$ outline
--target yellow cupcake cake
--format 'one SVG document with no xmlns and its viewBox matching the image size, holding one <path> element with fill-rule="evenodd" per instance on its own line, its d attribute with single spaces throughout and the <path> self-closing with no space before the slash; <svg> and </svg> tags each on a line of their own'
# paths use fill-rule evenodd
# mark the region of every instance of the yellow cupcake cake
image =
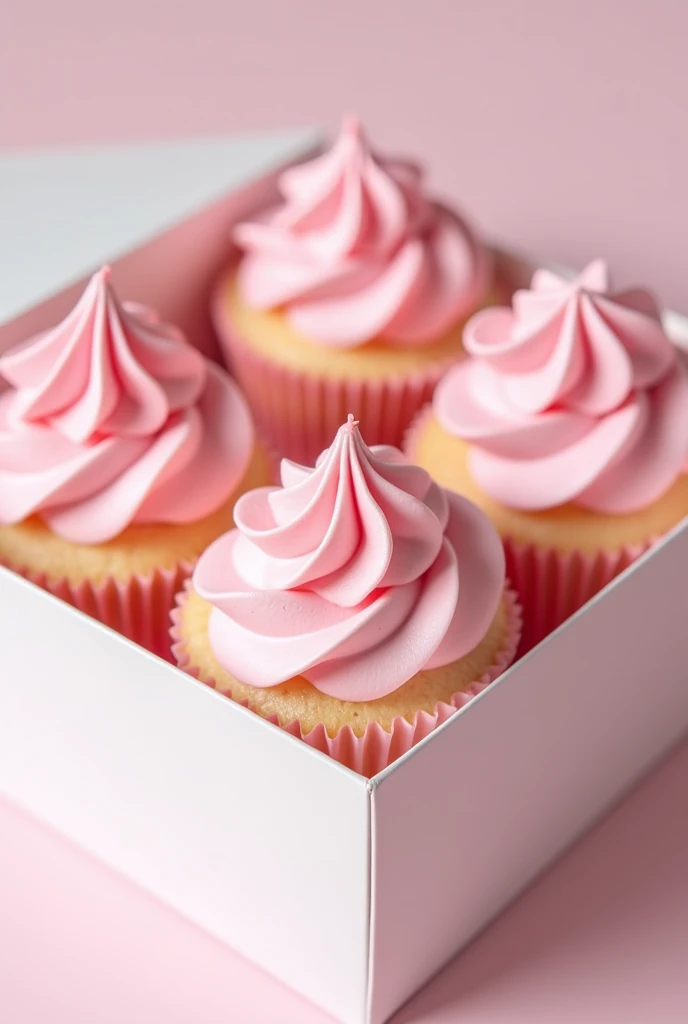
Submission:
<svg viewBox="0 0 688 1024">
<path fill-rule="evenodd" d="M 259 427 L 278 451 L 308 464 L 326 446 L 347 413 L 353 410 L 371 443 L 399 444 L 410 420 L 429 397 L 443 370 L 462 353 L 461 327 L 469 315 L 489 300 L 492 270 L 487 250 L 459 215 L 425 195 L 420 168 L 408 162 L 378 158 L 369 147 L 356 120 L 348 118 L 333 149 L 314 160 L 284 172 L 279 181 L 284 203 L 258 220 L 237 226 L 234 237 L 244 254 L 237 265 L 227 270 L 214 297 L 213 314 L 221 345 L 250 402 Z"/>
<path fill-rule="evenodd" d="M 471 358 L 451 369 L 437 388 L 431 409 L 420 415 L 405 444 L 410 459 L 427 469 L 436 481 L 468 497 L 486 512 L 505 541 L 509 577 L 519 589 L 525 613 L 524 644 L 532 647 L 688 514 L 688 375 L 685 362 L 664 331 L 656 301 L 644 290 L 611 293 L 605 264 L 598 260 L 571 282 L 544 271 L 536 272 L 530 290 L 515 293 L 512 308 L 495 308 L 476 314 L 466 326 L 464 341 Z"/>
<path fill-rule="evenodd" d="M 234 530 L 215 541 L 202 556 L 174 614 L 173 651 L 181 667 L 228 696 L 365 775 L 375 774 L 488 685 L 512 660 L 520 633 L 519 613 L 512 595 L 505 587 L 504 557 L 499 538 L 486 517 L 469 502 L 434 485 L 426 472 L 407 464 L 398 448 L 367 448 L 351 416 L 313 470 L 283 460 L 282 486 L 247 492 L 236 505 Z"/>
<path fill-rule="evenodd" d="M 107 268 L 94 275 L 78 303 L 64 321 L 0 357 L 0 373 L 10 386 L 0 396 L 0 562 L 160 653 L 169 653 L 167 616 L 175 594 L 204 547 L 232 526 L 233 503 L 243 490 L 269 481 L 269 461 L 256 444 L 250 412 L 236 385 L 223 370 L 203 358 L 174 327 L 162 323 L 151 311 L 119 302 Z"/>
</svg>

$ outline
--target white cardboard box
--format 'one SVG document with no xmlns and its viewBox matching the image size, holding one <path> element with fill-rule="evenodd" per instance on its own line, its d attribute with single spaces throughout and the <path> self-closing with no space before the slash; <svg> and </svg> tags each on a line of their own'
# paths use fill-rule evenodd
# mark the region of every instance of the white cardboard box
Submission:
<svg viewBox="0 0 688 1024">
<path fill-rule="evenodd" d="M 686 606 L 688 602 L 688 528 L 681 526 L 478 698 L 378 777 L 364 779 L 5 570 L 0 570 L 0 791 L 298 990 L 345 1024 L 381 1024 L 688 730 Z M 180 322 L 204 350 L 213 351 L 206 301 L 211 283 L 229 251 L 229 226 L 236 217 L 265 202 L 275 188 L 270 170 L 313 145 L 313 136 L 300 135 L 249 153 L 226 144 L 225 189 L 218 190 L 215 170 L 202 188 L 193 172 L 195 143 L 180 148 L 188 179 L 143 231 L 136 175 L 130 176 L 131 202 L 117 216 L 118 241 L 84 217 L 84 235 L 59 264 L 58 238 L 35 295 L 16 277 L 18 295 L 1 294 L 0 351 L 66 312 L 91 268 L 108 259 L 120 293 L 155 305 L 166 318 Z M 142 180 L 155 184 L 153 149 Z M 65 155 L 72 184 L 82 163 Z M 119 155 L 112 149 L 102 161 L 111 174 Z M 17 215 L 13 231 L 21 233 L 24 220 Z"/>
</svg>

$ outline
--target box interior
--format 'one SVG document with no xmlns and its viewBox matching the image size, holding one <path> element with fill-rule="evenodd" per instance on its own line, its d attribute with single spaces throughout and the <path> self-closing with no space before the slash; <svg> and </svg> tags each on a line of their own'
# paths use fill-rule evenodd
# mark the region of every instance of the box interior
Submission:
<svg viewBox="0 0 688 1024">
<path fill-rule="evenodd" d="M 0 786 L 16 800 L 348 1024 L 382 1023 L 688 729 L 688 696 L 681 682 L 688 646 L 682 611 L 688 599 L 688 578 L 681 568 L 688 555 L 688 527 L 682 526 L 502 677 L 496 684 L 374 779 L 369 782 L 15 576 L 0 569 L 7 657 L 0 683 Z M 230 224 L 275 197 L 273 176 L 216 200 L 198 213 L 113 262 L 113 281 L 124 297 L 153 304 L 166 319 L 179 323 L 203 352 L 217 354 L 206 302 L 218 272 L 231 256 Z M 0 328 L 0 351 L 65 315 L 83 286 L 83 279 Z M 499 260 L 516 285 L 527 278 L 528 262 L 500 253 Z M 676 337 L 688 338 L 685 321 L 668 318 Z M 37 620 L 46 642 L 34 644 Z"/>
</svg>

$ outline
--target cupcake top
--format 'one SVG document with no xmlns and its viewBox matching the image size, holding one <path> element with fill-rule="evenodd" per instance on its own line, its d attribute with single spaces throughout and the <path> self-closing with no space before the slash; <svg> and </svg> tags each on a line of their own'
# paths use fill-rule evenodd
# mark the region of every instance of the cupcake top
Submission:
<svg viewBox="0 0 688 1024">
<path fill-rule="evenodd" d="M 449 664 L 467 654 L 483 639 L 496 614 L 504 586 L 504 556 L 500 540 L 486 516 L 467 501 L 436 486 L 425 471 L 407 463 L 397 448 L 365 446 L 352 415 L 312 469 L 284 460 L 281 467 L 281 487 L 260 488 L 242 496 L 235 507 L 236 528 L 215 541 L 200 558 L 193 577 L 194 589 L 214 606 L 209 621 L 209 639 L 217 660 L 242 683 L 266 688 L 300 675 L 322 692 L 346 701 L 370 701 L 395 691 L 420 670 Z"/>
<path fill-rule="evenodd" d="M 248 466 L 253 446 L 253 426 L 244 399 L 229 377 L 188 344 L 179 330 L 161 322 L 149 308 L 118 301 L 110 282 L 108 267 L 93 275 L 79 302 L 59 325 L 34 337 L 0 357 L 0 373 L 11 386 L 0 395 L 0 523 L 12 524 L 38 512 L 54 532 L 72 542 L 91 544 L 104 542 L 118 535 L 131 523 L 193 522 L 211 513 L 226 501 Z"/>
<path fill-rule="evenodd" d="M 434 394 L 434 413 L 446 431 L 471 443 L 470 470 L 478 485 L 494 499 L 514 508 L 538 511 L 571 502 L 607 515 L 630 513 L 655 502 L 679 477 L 688 457 L 688 373 L 682 358 L 664 331 L 655 299 L 642 289 L 612 293 L 605 262 L 595 260 L 572 282 L 543 269 L 535 272 L 530 290 L 517 291 L 509 308 L 484 309 L 469 320 L 464 333 L 465 348 L 473 358 L 451 368 Z"/>
<path fill-rule="evenodd" d="M 328 346 L 355 347 L 377 338 L 396 345 L 417 345 L 433 341 L 479 305 L 489 284 L 490 266 L 487 252 L 461 217 L 425 195 L 422 168 L 410 162 L 380 158 L 372 152 L 356 119 L 347 118 L 333 149 L 309 162 L 283 172 L 278 182 L 284 203 L 259 220 L 238 225 L 234 238 L 246 252 L 239 269 L 239 286 L 244 302 L 256 310 L 282 307 L 290 324 L 304 336 Z"/>
</svg>

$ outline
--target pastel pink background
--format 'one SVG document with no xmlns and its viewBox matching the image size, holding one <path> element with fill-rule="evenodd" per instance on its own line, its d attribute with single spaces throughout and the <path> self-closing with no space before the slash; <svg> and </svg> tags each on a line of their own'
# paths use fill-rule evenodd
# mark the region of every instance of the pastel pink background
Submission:
<svg viewBox="0 0 688 1024">
<path fill-rule="evenodd" d="M 196 0 L 192 3 L 121 0 L 109 5 L 75 0 L 0 3 L 0 146 L 201 134 L 311 123 L 334 129 L 342 110 L 359 111 L 380 146 L 409 151 L 427 160 L 438 189 L 461 200 L 490 234 L 548 258 L 578 265 L 598 253 L 610 259 L 619 283 L 640 280 L 654 285 L 669 305 L 688 313 L 688 146 L 684 115 L 688 96 L 688 4 L 683 0 L 352 0 L 336 4 L 322 0 Z M 688 784 L 688 747 L 677 756 L 395 1019 L 399 1022 L 605 1022 L 679 1024 L 688 1014 L 684 951 L 688 942 L 688 834 L 684 802 Z M 0 1008 L 13 1024 L 158 1021 L 203 1024 L 225 1020 L 319 1022 L 324 1018 L 272 981 L 8 807 L 0 804 Z"/>
<path fill-rule="evenodd" d="M 393 1017 L 390 1024 L 684 1024 L 688 1018 L 688 986 L 685 955 L 688 944 L 688 817 L 684 811 L 688 780 L 688 747 L 682 748 L 603 824 L 583 841 L 425 989 Z M 0 1015 L 6 1024 L 328 1024 L 331 1019 L 146 895 L 0 800 L 0 836 L 10 836 L 9 844 L 0 842 Z"/>
<path fill-rule="evenodd" d="M 348 0 L 201 0 L 161 3 L 143 0 L 96 4 L 89 0 L 38 1 L 0 4 L 0 145 L 172 135 L 314 123 L 333 128 L 342 110 L 358 110 L 381 146 L 405 149 L 428 159 L 437 186 L 462 200 L 491 234 L 552 259 L 578 264 L 597 254 L 609 257 L 620 284 L 634 279 L 655 285 L 669 305 L 688 312 L 688 204 L 685 200 L 688 149 L 685 110 L 688 99 L 688 5 L 682 0 Z"/>
</svg>

